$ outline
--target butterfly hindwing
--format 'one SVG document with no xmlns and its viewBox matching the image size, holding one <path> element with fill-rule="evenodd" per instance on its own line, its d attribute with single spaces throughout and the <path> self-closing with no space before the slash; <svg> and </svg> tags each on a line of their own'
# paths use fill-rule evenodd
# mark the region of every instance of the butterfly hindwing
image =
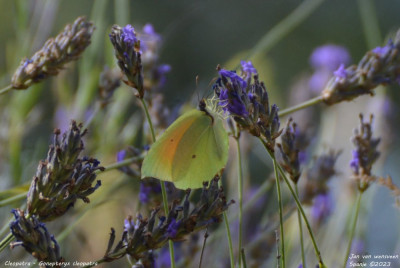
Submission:
<svg viewBox="0 0 400 268">
<path fill-rule="evenodd" d="M 175 186 L 182 189 L 191 188 L 198 188 L 202 187 L 202 182 L 211 180 L 226 164 L 228 156 L 228 136 L 220 119 L 209 114 L 203 111 L 194 110 L 184 114 L 173 123 L 157 141 L 151 148 L 142 165 L 142 178 L 147 177 L 154 177 L 166 181 L 174 182 Z"/>
</svg>

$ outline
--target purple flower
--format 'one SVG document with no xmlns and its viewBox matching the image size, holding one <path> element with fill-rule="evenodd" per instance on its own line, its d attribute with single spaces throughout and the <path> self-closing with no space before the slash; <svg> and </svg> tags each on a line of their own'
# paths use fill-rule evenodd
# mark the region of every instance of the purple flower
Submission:
<svg viewBox="0 0 400 268">
<path fill-rule="evenodd" d="M 116 158 L 117 162 L 120 162 L 124 160 L 126 155 L 126 150 L 122 150 L 118 152 Z"/>
<path fill-rule="evenodd" d="M 341 64 L 338 69 L 334 72 L 335 77 L 336 75 L 336 80 L 343 78 L 342 79 L 348 78 L 347 77 L 347 72 L 345 68 L 344 64 Z"/>
<path fill-rule="evenodd" d="M 239 76 L 235 72 L 222 69 L 219 72 L 221 78 L 216 83 L 215 87 L 219 90 L 219 104 L 225 112 L 228 112 L 233 115 L 242 116 L 247 116 L 248 114 L 243 98 L 245 98 L 247 83 Z"/>
<path fill-rule="evenodd" d="M 359 154 L 357 150 L 353 150 L 352 153 L 353 157 L 350 163 L 350 167 L 352 168 L 354 173 L 357 174 L 359 173 L 360 163 Z"/>
<path fill-rule="evenodd" d="M 350 63 L 350 57 L 349 53 L 346 48 L 337 45 L 329 44 L 323 46 L 317 47 L 313 52 L 310 58 L 310 62 L 312 66 L 316 69 L 326 69 L 332 72 L 338 68 L 341 63 L 346 65 Z"/>
<path fill-rule="evenodd" d="M 150 196 L 152 192 L 152 188 L 151 186 L 147 186 L 142 183 L 140 184 L 139 199 L 141 203 L 148 203 L 150 199 Z"/>
<path fill-rule="evenodd" d="M 121 36 L 126 44 L 132 45 L 137 42 L 136 34 L 133 26 L 129 24 L 122 29 L 122 33 Z"/>
<path fill-rule="evenodd" d="M 309 80 L 309 86 L 312 92 L 319 94 L 324 87 L 332 76 L 332 72 L 324 69 L 320 69 L 320 70 L 315 71 L 312 75 Z"/>
<path fill-rule="evenodd" d="M 314 221 L 318 223 L 322 222 L 325 219 L 330 215 L 333 209 L 333 202 L 331 196 L 328 194 L 318 194 L 314 199 L 313 205 L 311 209 L 311 216 Z"/>
<path fill-rule="evenodd" d="M 156 70 L 156 78 L 157 76 L 159 83 L 158 81 L 159 87 L 163 87 L 165 84 L 167 80 L 166 78 L 166 74 L 171 71 L 171 66 L 167 64 L 162 64 L 158 66 Z"/>
<path fill-rule="evenodd" d="M 124 231 L 130 232 L 128 231 L 134 229 L 135 229 L 134 223 L 132 218 L 128 218 L 124 220 Z"/>
<path fill-rule="evenodd" d="M 390 38 L 386 46 L 382 47 L 379 46 L 373 49 L 372 48 L 372 52 L 376 54 L 381 57 L 386 55 L 389 51 L 391 51 L 394 47 L 393 41 Z"/>
<path fill-rule="evenodd" d="M 351 252 L 356 255 L 360 255 L 363 254 L 365 249 L 365 245 L 363 241 L 359 239 L 355 238 L 352 243 L 351 248 Z"/>
<path fill-rule="evenodd" d="M 229 71 L 224 69 L 221 69 L 219 72 L 220 76 L 226 78 L 224 79 L 228 79 L 229 78 L 234 86 L 238 86 L 243 89 L 243 92 L 246 89 L 247 85 L 246 81 L 241 78 L 237 73 L 233 71 Z"/>
<path fill-rule="evenodd" d="M 23 68 L 26 68 L 28 64 L 33 63 L 33 60 L 29 59 L 25 59 L 23 64 Z"/>
<path fill-rule="evenodd" d="M 171 71 L 171 66 L 168 64 L 160 64 L 162 65 L 158 66 L 158 73 L 161 74 L 165 74 Z"/>
<path fill-rule="evenodd" d="M 169 238 L 173 238 L 177 235 L 179 226 L 180 226 L 180 221 L 176 221 L 173 217 L 166 231 L 166 233 Z"/>
<path fill-rule="evenodd" d="M 251 74 L 256 74 L 258 73 L 256 69 L 253 65 L 251 61 L 245 62 L 247 61 L 241 61 L 241 64 L 243 72 L 246 73 L 246 77 L 247 79 L 253 75 Z"/>
<path fill-rule="evenodd" d="M 156 33 L 152 24 L 148 23 L 145 26 L 144 24 L 143 30 L 142 28 L 143 33 L 152 37 L 156 39 L 161 39 L 161 36 L 157 33 Z"/>
<path fill-rule="evenodd" d="M 331 44 L 319 47 L 314 50 L 310 58 L 310 63 L 315 70 L 314 74 L 310 77 L 309 84 L 310 88 L 313 92 L 318 93 L 323 89 L 331 77 L 333 72 L 339 68 L 341 64 L 347 65 L 350 61 L 350 56 L 346 48 L 339 46 Z"/>
<path fill-rule="evenodd" d="M 228 92 L 228 90 L 221 90 L 219 98 L 220 100 L 219 104 L 223 109 L 225 112 L 229 112 L 230 114 L 242 116 L 248 115 L 248 113 L 245 106 L 240 98 L 236 92 Z"/>
<path fill-rule="evenodd" d="M 379 158 L 380 152 L 376 149 L 380 142 L 380 138 L 373 138 L 372 122 L 373 118 L 372 114 L 369 121 L 365 122 L 361 113 L 360 115 L 360 124 L 359 128 L 354 130 L 354 136 L 352 137 L 352 141 L 356 148 L 352 152 L 353 157 L 350 163 L 350 167 L 352 168 L 354 175 L 359 176 L 360 174 L 363 178 L 363 175 L 371 176 L 371 171 L 373 163 Z M 369 183 L 370 182 L 366 182 L 364 186 L 366 187 L 364 190 L 368 187 Z"/>
</svg>

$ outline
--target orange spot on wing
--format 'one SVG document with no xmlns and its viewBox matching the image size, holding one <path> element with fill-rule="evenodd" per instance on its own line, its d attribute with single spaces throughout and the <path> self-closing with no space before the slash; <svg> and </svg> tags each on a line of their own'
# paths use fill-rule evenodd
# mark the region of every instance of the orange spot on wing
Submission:
<svg viewBox="0 0 400 268">
<path fill-rule="evenodd" d="M 170 134 L 173 136 L 169 136 L 170 143 L 167 143 L 167 148 L 165 148 L 163 158 L 171 164 L 172 164 L 173 159 L 177 150 L 177 148 L 181 140 L 185 133 L 192 125 L 196 119 L 197 118 L 191 118 L 191 120 L 188 120 L 182 123 L 179 127 L 179 128 L 173 130 L 173 133 Z"/>
</svg>

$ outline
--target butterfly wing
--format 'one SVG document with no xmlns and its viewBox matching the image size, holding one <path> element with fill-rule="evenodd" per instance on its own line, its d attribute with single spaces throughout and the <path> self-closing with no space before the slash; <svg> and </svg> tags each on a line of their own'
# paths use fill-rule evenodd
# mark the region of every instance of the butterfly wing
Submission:
<svg viewBox="0 0 400 268">
<path fill-rule="evenodd" d="M 228 136 L 220 119 L 216 117 L 212 118 L 211 115 L 201 112 L 202 114 L 183 136 L 177 148 L 177 152 L 173 161 L 172 174 L 174 178 L 174 183 L 176 187 L 181 189 L 192 188 L 201 188 L 204 181 L 210 181 L 226 164 L 228 157 Z"/>
<path fill-rule="evenodd" d="M 174 182 L 175 186 L 182 189 L 202 187 L 202 182 L 211 180 L 215 174 L 221 170 L 226 164 L 228 156 L 228 136 L 220 119 L 212 117 L 203 111 L 193 110 L 183 115 L 174 122 L 157 141 L 151 148 L 142 165 L 142 178 L 149 177 L 154 177 L 161 180 Z"/>
<path fill-rule="evenodd" d="M 161 180 L 173 182 L 172 171 L 173 160 L 177 151 L 177 147 L 184 134 L 193 124 L 199 116 L 197 109 L 184 114 L 175 121 L 161 136 L 151 147 L 147 155 L 144 159 L 141 170 L 142 178 L 151 177 L 157 178 Z"/>
</svg>

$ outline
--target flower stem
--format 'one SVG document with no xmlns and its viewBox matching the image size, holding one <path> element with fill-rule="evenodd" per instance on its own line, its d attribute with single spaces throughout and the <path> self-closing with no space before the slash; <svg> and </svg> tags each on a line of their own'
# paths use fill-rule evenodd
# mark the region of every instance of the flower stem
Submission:
<svg viewBox="0 0 400 268">
<path fill-rule="evenodd" d="M 6 93 L 12 89 L 13 89 L 13 87 L 11 84 L 9 85 L 8 86 L 1 89 L 0 90 L 0 95 L 2 95 Z"/>
<path fill-rule="evenodd" d="M 104 173 L 105 172 L 123 167 L 135 162 L 136 162 L 143 159 L 144 157 L 142 154 L 141 156 L 137 156 L 125 159 L 121 161 L 116 162 L 104 167 L 105 169 L 104 171 L 96 170 L 95 172 L 96 174 L 100 173 Z"/>
<path fill-rule="evenodd" d="M 0 207 L 2 207 L 10 204 L 14 202 L 22 200 L 26 198 L 27 192 L 22 192 L 24 193 L 21 193 L 17 195 L 15 195 L 11 197 L 0 201 Z"/>
<path fill-rule="evenodd" d="M 344 260 L 343 267 L 346 268 L 347 263 L 351 248 L 353 239 L 354 237 L 357 221 L 359 212 L 362 194 L 362 192 L 359 192 L 357 198 L 356 204 L 354 217 L 353 220 L 351 227 L 350 236 L 346 252 L 345 258 Z"/>
<path fill-rule="evenodd" d="M 305 254 L 304 249 L 304 242 L 302 228 L 302 222 L 300 210 L 298 208 L 298 218 L 299 228 L 300 240 L 301 248 L 302 266 L 304 268 L 306 268 Z M 296 182 L 295 186 L 295 190 L 297 197 L 299 197 L 298 190 L 298 186 Z"/>
<path fill-rule="evenodd" d="M 0 252 L 4 250 L 10 243 L 14 238 L 15 237 L 11 234 L 13 233 L 9 233 L 0 243 Z"/>
<path fill-rule="evenodd" d="M 274 171 L 276 181 L 277 193 L 279 210 L 280 230 L 281 250 L 281 256 L 282 268 L 285 268 L 285 256 L 284 237 L 283 218 L 283 208 L 282 201 L 280 184 L 278 171 L 277 164 L 275 156 L 272 156 Z M 269 154 L 273 155 L 272 153 Z"/>
<path fill-rule="evenodd" d="M 242 248 L 241 251 L 242 258 L 243 268 L 247 268 L 246 258 L 245 255 L 244 248 Z"/>
<path fill-rule="evenodd" d="M 278 163 L 277 167 L 281 175 L 289 189 L 304 220 L 312 242 L 315 252 L 317 259 L 318 257 L 320 267 L 326 267 L 324 263 L 323 262 L 322 257 L 318 248 L 314 235 L 312 231 L 311 226 L 307 218 L 300 202 L 293 188 L 290 183 L 290 182 L 281 166 Z M 264 141 L 260 138 L 261 142 L 263 143 L 264 147 L 269 155 L 270 155 L 271 159 L 275 159 L 275 156 L 269 151 L 267 146 Z"/>
<path fill-rule="evenodd" d="M 142 105 L 144 109 L 149 126 L 152 135 L 152 139 L 154 143 L 156 139 L 156 138 L 154 129 L 151 118 L 148 111 L 147 105 L 143 98 L 140 98 Z M 164 212 L 166 216 L 167 216 L 169 212 L 167 195 L 164 181 L 160 181 L 163 202 Z M 173 243 L 170 239 L 168 242 L 169 244 L 169 248 L 171 264 L 171 268 L 175 268 L 175 264 L 174 251 Z"/>
<path fill-rule="evenodd" d="M 152 122 L 147 106 L 146 101 L 145 103 L 144 99 L 140 98 L 140 99 L 142 103 L 142 105 L 144 109 L 146 117 L 148 122 L 152 137 L 153 143 L 156 141 L 156 138 L 153 125 Z"/>
<path fill-rule="evenodd" d="M 95 107 L 93 112 L 92 112 L 90 116 L 84 124 L 83 127 L 83 129 L 87 129 L 92 122 L 94 118 L 95 118 L 97 114 L 100 110 L 100 103 L 97 103 Z"/>
<path fill-rule="evenodd" d="M 281 111 L 278 113 L 280 117 L 285 116 L 289 114 L 297 111 L 311 106 L 319 103 L 323 101 L 322 96 L 318 96 L 316 97 L 299 104 L 292 107 L 290 107 Z"/>
<path fill-rule="evenodd" d="M 226 230 L 227 235 L 228 239 L 228 244 L 229 248 L 230 258 L 231 268 L 234 268 L 235 266 L 234 256 L 233 251 L 232 240 L 231 236 L 229 223 L 227 215 L 225 211 L 224 210 L 223 214 Z"/>
<path fill-rule="evenodd" d="M 237 162 L 238 168 L 238 186 L 239 216 L 239 231 L 238 244 L 239 256 L 238 260 L 239 264 L 239 267 L 242 267 L 242 254 L 240 253 L 242 248 L 242 234 L 243 204 L 243 184 L 242 165 L 241 154 L 239 138 L 238 135 L 235 139 L 237 146 L 237 156 L 238 164 Z"/>
<path fill-rule="evenodd" d="M 311 239 L 312 241 L 316 256 L 319 260 L 320 265 L 321 267 L 325 267 L 324 263 L 323 263 L 321 255 L 317 245 L 316 242 L 314 235 L 312 231 L 311 226 L 307 218 L 299 200 L 296 195 L 291 185 L 290 186 L 290 182 L 282 168 L 278 165 L 278 168 L 281 174 L 285 181 L 285 182 L 289 189 L 291 193 L 304 220 Z"/>
</svg>

